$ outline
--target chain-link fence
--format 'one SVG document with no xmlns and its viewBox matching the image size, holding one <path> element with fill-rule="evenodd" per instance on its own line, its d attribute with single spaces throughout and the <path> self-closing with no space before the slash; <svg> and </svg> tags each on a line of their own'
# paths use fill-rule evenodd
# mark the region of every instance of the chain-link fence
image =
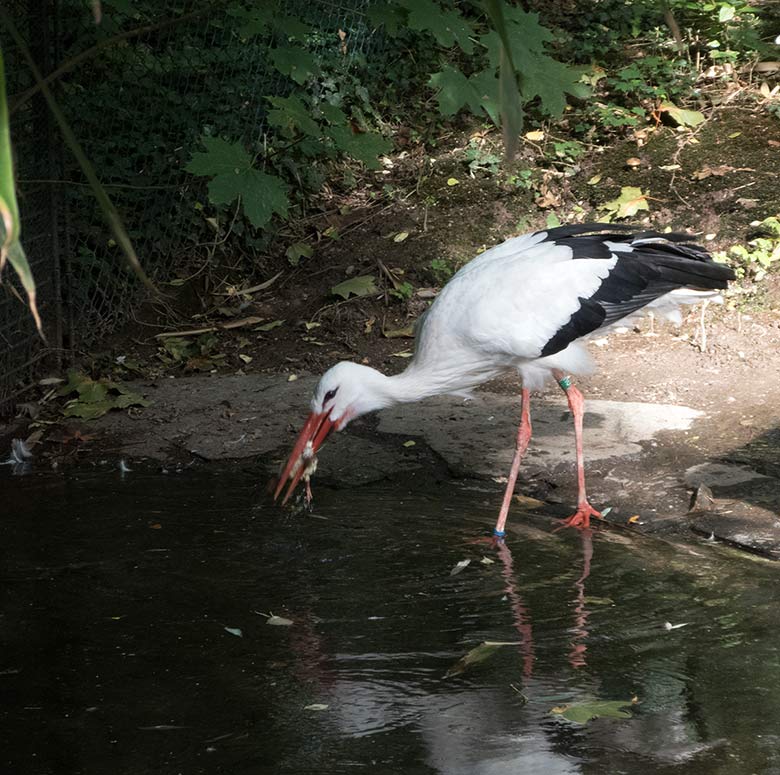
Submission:
<svg viewBox="0 0 780 775">
<path fill-rule="evenodd" d="M 262 134 L 266 107 L 264 95 L 283 94 L 289 82 L 269 64 L 269 49 L 279 43 L 273 32 L 247 37 L 239 34 L 240 24 L 225 9 L 238 5 L 192 0 L 169 6 L 149 3 L 103 3 L 103 21 L 97 26 L 84 0 L 11 0 L 9 10 L 43 73 L 64 70 L 50 85 L 68 121 L 116 206 L 149 276 L 164 281 L 180 263 L 191 261 L 205 224 L 197 205 L 204 188 L 183 169 L 206 131 L 252 143 Z M 85 349 L 123 323 L 142 297 L 140 288 L 116 245 L 79 168 L 60 136 L 39 93 L 30 97 L 35 82 L 21 55 L 0 27 L 6 62 L 24 244 L 35 274 L 48 342 L 42 343 L 9 277 L 0 288 L 0 410 L 29 385 L 45 356 L 67 359 L 73 351 Z M 374 41 L 364 13 L 371 0 L 271 2 L 253 4 L 301 20 L 317 31 L 317 46 L 339 46 L 339 29 L 349 34 L 350 54 L 365 53 Z M 133 6 L 156 10 L 133 14 Z"/>
</svg>

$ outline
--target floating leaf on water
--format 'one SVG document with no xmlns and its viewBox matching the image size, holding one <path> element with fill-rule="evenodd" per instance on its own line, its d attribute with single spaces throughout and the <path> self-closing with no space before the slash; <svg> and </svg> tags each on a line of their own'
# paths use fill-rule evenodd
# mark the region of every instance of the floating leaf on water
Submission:
<svg viewBox="0 0 780 775">
<path fill-rule="evenodd" d="M 327 704 L 319 703 L 316 703 L 305 706 L 303 709 L 309 711 L 324 711 L 331 707 Z"/>
<path fill-rule="evenodd" d="M 415 354 L 409 350 L 405 350 L 397 353 L 391 354 L 391 357 L 410 358 Z"/>
<path fill-rule="evenodd" d="M 669 631 L 681 628 L 689 625 L 691 623 L 687 622 L 677 624 L 673 624 L 668 621 L 664 623 L 664 629 Z"/>
<path fill-rule="evenodd" d="M 403 443 L 404 447 L 408 448 L 412 447 L 416 445 L 416 442 L 412 440 L 409 440 Z"/>
<path fill-rule="evenodd" d="M 602 510 L 601 513 L 602 517 L 605 517 L 612 511 L 613 507 L 609 506 Z"/>
<path fill-rule="evenodd" d="M 360 297 L 377 293 L 379 292 L 375 284 L 376 278 L 372 275 L 363 275 L 349 279 L 332 287 L 330 292 L 334 295 L 342 297 L 345 300 L 352 296 Z"/>
<path fill-rule="evenodd" d="M 409 233 L 405 231 L 401 231 L 394 235 L 393 240 L 394 242 L 399 243 L 407 239 L 409 235 Z"/>
<path fill-rule="evenodd" d="M 485 641 L 472 649 L 447 671 L 444 677 L 449 677 L 461 674 L 469 667 L 484 661 L 494 654 L 500 648 L 506 646 L 516 646 L 521 644 L 517 642 L 507 642 Z"/>
<path fill-rule="evenodd" d="M 246 364 L 247 364 L 251 363 L 253 359 L 251 356 L 241 353 L 237 356 Z"/>
<path fill-rule="evenodd" d="M 280 616 L 272 615 L 268 617 L 266 624 L 274 626 L 291 626 L 294 622 L 291 620 Z"/>
<path fill-rule="evenodd" d="M 455 186 L 459 184 L 459 180 L 453 177 L 449 177 L 447 181 L 447 185 L 450 186 Z"/>
<path fill-rule="evenodd" d="M 589 596 L 585 596 L 584 602 L 589 605 L 614 605 L 613 599 L 606 597 Z"/>
<path fill-rule="evenodd" d="M 239 628 L 224 627 L 224 630 L 232 635 L 236 636 L 237 637 L 243 637 L 243 633 L 241 629 Z"/>
<path fill-rule="evenodd" d="M 470 564 L 471 560 L 469 559 L 465 559 L 460 561 L 452 568 L 450 572 L 450 576 L 455 576 L 461 572 Z"/>
<path fill-rule="evenodd" d="M 64 383 L 64 379 L 57 377 L 50 377 L 39 380 L 38 384 L 41 386 L 48 386 Z"/>
<path fill-rule="evenodd" d="M 307 322 L 303 324 L 308 332 L 309 331 L 313 329 L 321 326 L 321 323 L 315 322 Z"/>
<path fill-rule="evenodd" d="M 495 560 L 492 559 L 486 556 L 483 556 L 480 561 L 481 564 L 486 565 L 491 565 L 495 563 Z"/>
<path fill-rule="evenodd" d="M 624 709 L 634 704 L 636 699 L 624 701 L 591 701 L 556 707 L 552 708 L 550 712 L 556 715 L 560 715 L 569 721 L 580 724 L 584 724 L 595 718 L 603 718 L 626 719 L 632 718 L 631 712 Z"/>
<path fill-rule="evenodd" d="M 288 382 L 292 382 L 297 380 L 298 378 L 299 377 L 295 374 L 290 374 L 287 379 Z"/>
</svg>

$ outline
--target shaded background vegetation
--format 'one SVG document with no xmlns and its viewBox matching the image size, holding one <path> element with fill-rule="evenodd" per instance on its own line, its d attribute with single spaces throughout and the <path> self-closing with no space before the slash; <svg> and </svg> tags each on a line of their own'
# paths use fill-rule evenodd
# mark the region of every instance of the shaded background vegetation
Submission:
<svg viewBox="0 0 780 775">
<path fill-rule="evenodd" d="M 777 116 L 776 73 L 756 70 L 756 64 L 777 59 L 778 8 L 774 3 L 611 0 L 503 3 L 500 25 L 490 15 L 491 5 L 450 0 L 347 0 L 298 3 L 204 2 L 189 0 L 165 9 L 146 0 L 104 0 L 99 24 L 82 1 L 64 0 L 30 4 L 14 0 L 10 10 L 44 73 L 55 73 L 51 88 L 118 210 L 146 270 L 167 294 L 162 307 L 186 303 L 188 287 L 199 294 L 262 282 L 290 266 L 316 273 L 323 243 L 339 239 L 343 230 L 318 216 L 334 212 L 342 216 L 410 196 L 426 202 L 423 171 L 414 183 L 401 188 L 383 174 L 406 156 L 426 157 L 445 147 L 454 132 L 474 132 L 462 152 L 468 175 L 494 176 L 503 188 L 528 194 L 555 224 L 556 196 L 550 174 L 570 177 L 593 150 L 664 123 L 690 130 L 737 85 L 752 85 L 740 98 Z M 98 342 L 136 312 L 142 294 L 73 159 L 64 149 L 19 52 L 1 29 L 7 65 L 22 214 L 28 250 L 37 278 L 50 348 L 42 347 L 8 283 L 0 301 L 0 331 L 5 349 L 0 358 L 0 401 L 28 385 L 36 361 L 49 354 L 67 357 Z M 499 143 L 484 140 L 514 113 L 528 143 L 543 147 L 540 155 L 504 161 Z M 502 32 L 506 37 L 521 100 L 514 107 L 501 85 Z M 388 274 L 386 300 L 408 301 L 414 289 L 407 276 Z M 432 259 L 422 269 L 420 280 L 443 283 L 455 268 L 444 259 Z M 344 299 L 377 289 L 364 280 L 341 290 Z M 601 211 L 601 217 L 629 217 L 638 212 L 619 204 Z M 246 308 L 246 298 L 234 294 L 232 316 Z"/>
</svg>

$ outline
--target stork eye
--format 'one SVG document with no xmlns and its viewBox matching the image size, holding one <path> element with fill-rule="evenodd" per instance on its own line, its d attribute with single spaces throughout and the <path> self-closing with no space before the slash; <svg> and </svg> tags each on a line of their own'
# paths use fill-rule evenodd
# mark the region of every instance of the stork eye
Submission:
<svg viewBox="0 0 780 775">
<path fill-rule="evenodd" d="M 336 388 L 331 390 L 326 393 L 323 400 L 323 404 L 324 404 L 331 400 L 335 397 L 338 390 L 338 388 Z"/>
</svg>

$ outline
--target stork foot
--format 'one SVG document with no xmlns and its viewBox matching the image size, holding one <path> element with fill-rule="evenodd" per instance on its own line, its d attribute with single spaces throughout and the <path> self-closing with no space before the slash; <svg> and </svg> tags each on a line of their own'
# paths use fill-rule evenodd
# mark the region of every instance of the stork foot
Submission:
<svg viewBox="0 0 780 775">
<path fill-rule="evenodd" d="M 482 536 L 468 540 L 466 544 L 478 546 L 484 546 L 492 548 L 498 548 L 504 545 L 504 535 L 496 535 L 494 531 L 494 534 L 490 536 Z"/>
<path fill-rule="evenodd" d="M 575 514 L 563 521 L 562 527 L 573 527 L 581 529 L 586 529 L 590 527 L 590 518 L 593 517 L 599 519 L 603 519 L 602 513 L 593 508 L 587 501 L 579 506 Z"/>
</svg>

